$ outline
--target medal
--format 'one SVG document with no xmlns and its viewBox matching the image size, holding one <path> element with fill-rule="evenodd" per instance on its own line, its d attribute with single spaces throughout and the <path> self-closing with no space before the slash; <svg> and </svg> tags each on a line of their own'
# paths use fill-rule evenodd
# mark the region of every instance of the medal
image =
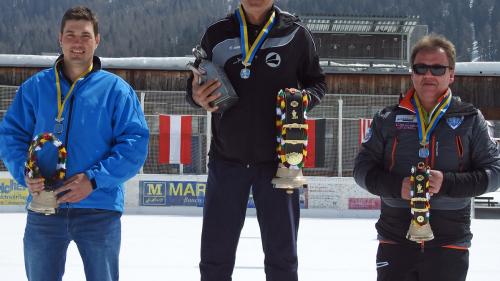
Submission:
<svg viewBox="0 0 500 281">
<path fill-rule="evenodd" d="M 421 147 L 419 150 L 419 157 L 422 158 L 427 158 L 429 155 L 429 149 L 426 147 Z"/>
<path fill-rule="evenodd" d="M 265 40 L 274 23 L 275 17 L 275 11 L 273 11 L 270 17 L 267 22 L 264 26 L 251 46 L 249 46 L 248 31 L 246 19 L 243 10 L 240 3 L 240 6 L 235 13 L 240 25 L 240 40 L 242 56 L 242 63 L 244 67 L 240 72 L 240 77 L 243 79 L 248 79 L 251 73 L 249 68 L 248 68 L 251 64 L 256 53 L 259 49 L 262 44 Z"/>
<path fill-rule="evenodd" d="M 246 68 L 243 68 L 240 72 L 240 77 L 243 79 L 247 79 L 249 78 L 251 73 L 250 69 L 249 69 L 245 67 Z"/>
<path fill-rule="evenodd" d="M 63 122 L 64 118 L 59 119 L 57 118 L 56 117 L 56 122 L 54 128 L 54 133 L 59 134 L 57 135 L 61 135 L 63 131 L 64 127 Z"/>
</svg>

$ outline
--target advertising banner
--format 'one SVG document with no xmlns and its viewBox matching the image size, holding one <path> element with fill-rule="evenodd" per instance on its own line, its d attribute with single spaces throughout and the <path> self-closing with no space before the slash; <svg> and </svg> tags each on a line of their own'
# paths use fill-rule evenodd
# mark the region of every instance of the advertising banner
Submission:
<svg viewBox="0 0 500 281">
<path fill-rule="evenodd" d="M 139 181 L 140 194 L 139 195 L 139 206 L 190 206 L 203 207 L 204 203 L 206 188 L 206 182 L 192 181 Z M 307 190 L 301 189 L 300 192 L 300 204 L 301 208 L 307 208 Z M 255 208 L 252 193 L 247 204 L 249 208 Z"/>
<path fill-rule="evenodd" d="M 19 185 L 16 181 L 10 178 L 0 178 L 0 205 L 25 205 L 26 199 L 29 194 L 28 189 L 24 187 Z"/>
</svg>

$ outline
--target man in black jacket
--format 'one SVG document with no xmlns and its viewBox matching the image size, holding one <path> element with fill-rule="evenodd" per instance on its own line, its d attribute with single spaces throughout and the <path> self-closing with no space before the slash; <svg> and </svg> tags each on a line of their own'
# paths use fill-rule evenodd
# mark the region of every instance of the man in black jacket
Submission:
<svg viewBox="0 0 500 281">
<path fill-rule="evenodd" d="M 271 0 L 242 0 L 239 8 L 232 14 L 210 25 L 202 39 L 201 46 L 206 51 L 209 60 L 223 68 L 239 97 L 238 103 L 223 113 L 213 113 L 212 118 L 212 137 L 209 155 L 209 169 L 204 210 L 200 266 L 201 280 L 231 280 L 238 240 L 244 222 L 250 188 L 255 202 L 265 256 L 265 270 L 268 280 L 297 280 L 297 253 L 296 242 L 299 219 L 299 195 L 296 191 L 290 196 L 282 190 L 274 189 L 270 181 L 277 171 L 276 136 L 276 97 L 281 88 L 300 88 L 308 92 L 309 110 L 320 101 L 326 90 L 324 78 L 311 34 L 295 17 L 278 9 Z M 210 80 L 201 85 L 197 84 L 199 76 L 194 72 L 194 79 L 188 82 L 187 99 L 191 104 L 213 112 L 218 109 L 209 104 L 220 95 L 217 90 L 220 85 L 219 81 Z"/>
<path fill-rule="evenodd" d="M 363 142 L 362 148 L 355 161 L 354 176 L 357 183 L 366 190 L 381 197 L 382 203 L 380 218 L 376 225 L 380 242 L 377 255 L 378 280 L 429 280 L 452 281 L 465 280 L 468 268 L 468 250 L 472 236 L 470 229 L 470 198 L 495 190 L 500 186 L 500 159 L 496 144 L 488 135 L 487 123 L 479 110 L 452 95 L 449 85 L 454 81 L 455 51 L 454 45 L 442 36 L 430 35 L 420 40 L 413 49 L 411 58 L 413 87 L 409 90 L 399 104 L 385 108 L 374 117 L 371 128 Z M 430 223 L 434 236 L 434 240 L 418 243 L 407 240 L 406 236 L 412 217 L 410 210 L 410 169 L 422 161 L 430 167 L 429 185 L 430 203 Z"/>
</svg>

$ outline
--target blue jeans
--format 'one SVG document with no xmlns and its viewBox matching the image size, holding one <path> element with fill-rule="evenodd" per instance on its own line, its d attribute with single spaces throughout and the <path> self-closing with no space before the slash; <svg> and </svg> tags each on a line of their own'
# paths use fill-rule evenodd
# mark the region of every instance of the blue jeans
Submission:
<svg viewBox="0 0 500 281">
<path fill-rule="evenodd" d="M 119 255 L 121 239 L 121 212 L 97 209 L 81 209 L 59 208 L 55 215 L 46 215 L 28 211 L 27 220 L 24 237 L 24 253 L 26 273 L 29 281 L 61 281 L 65 268 L 66 254 L 68 246 L 71 241 L 75 242 L 82 258 L 87 281 L 114 281 L 119 279 Z"/>
</svg>

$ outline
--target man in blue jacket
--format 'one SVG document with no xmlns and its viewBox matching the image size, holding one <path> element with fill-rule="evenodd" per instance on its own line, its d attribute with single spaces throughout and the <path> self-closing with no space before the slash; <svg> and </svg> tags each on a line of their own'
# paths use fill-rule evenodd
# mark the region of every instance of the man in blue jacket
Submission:
<svg viewBox="0 0 500 281">
<path fill-rule="evenodd" d="M 121 234 L 120 220 L 124 203 L 124 182 L 135 175 L 145 161 L 149 136 L 148 128 L 135 92 L 127 83 L 117 76 L 102 70 L 100 60 L 93 54 L 100 41 L 97 19 L 92 11 L 85 7 L 77 7 L 67 10 L 62 19 L 59 41 L 63 54 L 56 61 L 54 67 L 37 73 L 21 85 L 11 106 L 0 124 L 0 156 L 16 181 L 27 187 L 32 195 L 45 189 L 44 178 L 29 179 L 24 173 L 24 166 L 30 142 L 34 136 L 44 132 L 53 133 L 67 148 L 66 176 L 63 186 L 57 189 L 59 207 L 53 216 L 28 211 L 24 240 L 25 265 L 28 281 L 46 281 L 62 280 L 67 248 L 72 239 L 77 245 L 83 260 L 87 280 L 118 280 L 118 264 Z M 39 157 L 40 169 L 44 164 L 44 157 Z"/>
</svg>

